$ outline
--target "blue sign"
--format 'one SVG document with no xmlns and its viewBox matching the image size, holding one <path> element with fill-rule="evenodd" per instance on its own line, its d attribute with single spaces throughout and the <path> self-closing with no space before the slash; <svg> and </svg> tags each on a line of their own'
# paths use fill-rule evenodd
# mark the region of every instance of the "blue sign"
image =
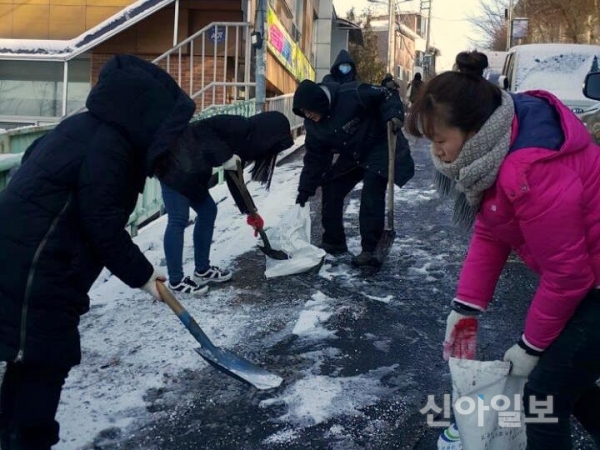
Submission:
<svg viewBox="0 0 600 450">
<path fill-rule="evenodd" d="M 214 26 L 209 33 L 209 37 L 210 41 L 216 44 L 219 44 L 225 41 L 226 30 L 226 26 Z"/>
</svg>

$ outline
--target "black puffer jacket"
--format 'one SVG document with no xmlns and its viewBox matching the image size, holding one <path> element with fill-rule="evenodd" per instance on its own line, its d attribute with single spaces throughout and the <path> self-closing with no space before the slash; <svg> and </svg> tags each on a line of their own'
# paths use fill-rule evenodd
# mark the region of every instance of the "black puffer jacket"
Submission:
<svg viewBox="0 0 600 450">
<path fill-rule="evenodd" d="M 195 105 L 168 74 L 156 66 L 135 57 L 122 55 L 107 62 L 87 100 L 88 111 L 63 120 L 56 128 L 30 146 L 20 167 L 5 190 L 0 194 L 0 360 L 18 360 L 69 367 L 80 362 L 80 350 L 78 330 L 79 317 L 89 309 L 88 291 L 104 266 L 131 287 L 140 287 L 150 278 L 153 268 L 124 229 L 151 168 L 149 154 L 158 153 L 181 133 L 194 113 Z"/>
<path fill-rule="evenodd" d="M 245 162 L 252 162 L 264 158 L 275 157 L 281 151 L 293 145 L 289 121 L 283 114 L 273 111 L 255 115 L 249 118 L 235 115 L 218 115 L 192 123 L 170 150 L 158 163 L 158 177 L 164 183 L 193 201 L 198 202 L 205 198 L 211 185 L 212 169 L 222 164 L 236 154 Z M 228 179 L 228 184 L 240 209 L 246 212 L 236 191 Z"/>
<path fill-rule="evenodd" d="M 385 87 L 359 83 L 333 84 L 317 84 L 306 79 L 299 86 L 294 96 L 294 113 L 303 117 L 302 109 L 321 113 L 323 116 L 319 122 L 305 119 L 306 132 L 304 165 L 300 178 L 298 190 L 312 196 L 321 184 L 360 166 L 387 179 L 388 155 L 386 123 L 394 117 L 404 121 L 404 108 L 397 91 Z M 406 139 L 400 132 L 397 136 L 395 166 L 395 183 L 400 187 L 414 176 L 414 165 Z M 333 165 L 334 153 L 340 154 Z"/>
</svg>

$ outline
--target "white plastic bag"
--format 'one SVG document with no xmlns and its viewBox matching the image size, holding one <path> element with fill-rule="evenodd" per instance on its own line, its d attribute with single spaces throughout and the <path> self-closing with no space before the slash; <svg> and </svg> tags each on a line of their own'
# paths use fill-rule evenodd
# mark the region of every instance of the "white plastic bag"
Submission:
<svg viewBox="0 0 600 450">
<path fill-rule="evenodd" d="M 527 378 L 509 376 L 510 363 L 502 361 L 480 361 L 450 358 L 450 368 L 453 391 L 453 410 L 464 450 L 526 450 L 526 434 L 522 401 L 523 389 Z"/>
<path fill-rule="evenodd" d="M 276 226 L 265 231 L 272 248 L 283 251 L 291 257 L 286 260 L 276 260 L 266 256 L 266 264 L 265 277 L 270 278 L 301 273 L 317 266 L 322 261 L 326 254 L 324 250 L 310 244 L 311 226 L 309 203 L 304 208 L 297 204 L 287 211 Z"/>
</svg>

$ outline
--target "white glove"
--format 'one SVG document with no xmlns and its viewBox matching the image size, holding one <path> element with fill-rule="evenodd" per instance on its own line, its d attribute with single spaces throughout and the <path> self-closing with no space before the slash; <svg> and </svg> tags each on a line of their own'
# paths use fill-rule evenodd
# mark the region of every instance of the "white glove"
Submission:
<svg viewBox="0 0 600 450">
<path fill-rule="evenodd" d="M 510 374 L 514 376 L 523 377 L 527 378 L 538 363 L 540 352 L 530 349 L 522 340 L 508 349 L 504 355 L 503 360 L 510 362 L 512 367 Z M 527 350 L 523 348 L 527 346 Z"/>
<path fill-rule="evenodd" d="M 225 170 L 232 171 L 236 171 L 238 167 L 238 162 L 241 162 L 241 158 L 235 154 L 233 156 L 222 164 L 223 169 Z"/>
<path fill-rule="evenodd" d="M 139 288 L 145 291 L 151 295 L 155 300 L 162 301 L 162 299 L 156 285 L 157 280 L 162 282 L 166 281 L 166 277 L 158 268 L 154 267 L 153 273 L 149 279 L 144 285 Z"/>
</svg>

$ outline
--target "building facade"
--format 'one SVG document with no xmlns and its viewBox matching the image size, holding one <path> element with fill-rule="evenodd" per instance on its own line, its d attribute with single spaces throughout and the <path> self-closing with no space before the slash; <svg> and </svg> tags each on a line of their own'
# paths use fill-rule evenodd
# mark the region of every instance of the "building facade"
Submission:
<svg viewBox="0 0 600 450">
<path fill-rule="evenodd" d="M 0 0 L 0 9 L 3 19 L 0 29 L 0 127 L 8 128 L 15 125 L 51 123 L 81 108 L 103 65 L 113 54 L 124 53 L 134 54 L 158 64 L 167 70 L 196 101 L 198 107 L 203 109 L 255 98 L 256 47 L 252 45 L 253 32 L 261 28 L 257 22 L 258 0 L 140 0 L 136 2 L 125 0 Z M 331 40 L 335 25 L 331 0 L 265 0 L 265 34 L 263 42 L 267 49 L 266 76 L 268 97 L 292 93 L 303 78 L 316 79 L 318 71 L 329 70 L 331 55 Z"/>
</svg>

